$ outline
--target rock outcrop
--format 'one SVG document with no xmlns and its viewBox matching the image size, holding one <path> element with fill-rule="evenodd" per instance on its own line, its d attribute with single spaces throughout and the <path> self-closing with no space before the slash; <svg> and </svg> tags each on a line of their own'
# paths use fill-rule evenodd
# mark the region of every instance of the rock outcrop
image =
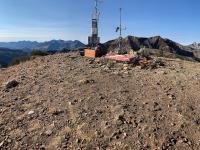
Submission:
<svg viewBox="0 0 200 150">
<path fill-rule="evenodd" d="M 148 38 L 136 37 L 132 36 L 128 36 L 122 40 L 122 44 L 123 50 L 125 53 L 129 53 L 131 51 L 139 51 L 140 49 L 145 47 L 145 48 L 150 50 L 151 53 L 158 55 L 160 55 L 162 51 L 162 55 L 170 56 L 174 56 L 176 55 L 180 56 L 185 57 L 195 58 L 195 56 L 190 48 L 177 43 L 171 40 L 162 38 L 163 37 L 157 36 Z M 118 49 L 119 47 L 119 40 L 117 39 L 115 40 L 109 41 L 105 43 L 104 44 L 104 45 L 108 52 L 109 51 L 114 51 Z"/>
</svg>

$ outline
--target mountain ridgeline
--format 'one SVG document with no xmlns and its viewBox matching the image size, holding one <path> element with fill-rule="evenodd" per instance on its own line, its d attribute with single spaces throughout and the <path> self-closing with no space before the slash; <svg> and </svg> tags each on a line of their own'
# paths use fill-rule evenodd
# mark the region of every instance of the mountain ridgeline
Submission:
<svg viewBox="0 0 200 150">
<path fill-rule="evenodd" d="M 192 44 L 188 46 L 191 47 L 191 48 L 200 50 L 200 43 L 193 42 L 195 43 Z"/>
<path fill-rule="evenodd" d="M 144 48 L 149 49 L 149 50 L 152 54 L 159 55 L 162 53 L 163 56 L 166 57 L 185 57 L 193 59 L 198 59 L 196 52 L 199 51 L 193 47 L 189 46 L 184 46 L 171 40 L 163 38 L 159 36 L 152 37 L 148 38 L 138 37 L 132 36 L 128 36 L 122 40 L 122 49 L 124 53 L 128 53 L 131 51 L 138 51 L 142 48 Z M 108 51 L 112 51 L 118 49 L 119 45 L 119 43 L 118 39 L 117 39 L 106 42 L 104 45 L 104 48 Z"/>
<path fill-rule="evenodd" d="M 77 40 L 73 41 L 56 40 L 50 40 L 52 41 L 41 42 L 31 41 L 27 41 L 11 42 L 0 42 L 0 47 L 3 47 L 11 49 L 22 49 L 24 51 L 30 51 L 34 49 L 46 51 L 59 51 L 65 49 L 71 50 L 74 49 L 80 48 L 86 46 L 83 43 Z"/>
</svg>

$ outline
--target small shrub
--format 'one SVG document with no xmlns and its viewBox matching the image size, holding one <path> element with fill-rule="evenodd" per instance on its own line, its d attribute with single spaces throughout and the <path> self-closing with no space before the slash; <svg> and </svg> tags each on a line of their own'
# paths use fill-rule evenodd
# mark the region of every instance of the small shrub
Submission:
<svg viewBox="0 0 200 150">
<path fill-rule="evenodd" d="M 50 53 L 43 51 L 37 50 L 33 50 L 30 55 L 26 56 L 19 57 L 13 60 L 9 65 L 10 66 L 17 65 L 23 62 L 29 61 L 34 59 L 38 56 L 46 56 L 50 54 Z"/>
<path fill-rule="evenodd" d="M 158 57 L 164 57 L 164 50 L 162 49 L 160 49 L 158 55 Z"/>
<path fill-rule="evenodd" d="M 17 65 L 21 63 L 21 62 L 25 62 L 31 60 L 31 56 L 22 56 L 24 57 L 20 57 L 13 60 L 10 64 L 10 66 Z"/>
<path fill-rule="evenodd" d="M 150 51 L 151 50 L 144 48 L 142 48 L 137 52 L 138 56 L 146 57 L 147 59 L 151 59 L 150 54 L 151 56 Z"/>
</svg>

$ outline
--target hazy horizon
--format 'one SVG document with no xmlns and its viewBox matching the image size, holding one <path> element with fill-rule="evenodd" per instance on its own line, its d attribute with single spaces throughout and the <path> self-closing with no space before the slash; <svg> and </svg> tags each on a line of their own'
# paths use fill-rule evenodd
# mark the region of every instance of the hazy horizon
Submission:
<svg viewBox="0 0 200 150">
<path fill-rule="evenodd" d="M 94 5 L 94 0 L 87 0 L 83 2 L 82 0 L 59 0 L 61 1 L 45 0 L 40 1 L 38 0 L 2 0 L 0 7 L 0 42 L 32 41 L 36 41 L 40 42 L 49 41 L 54 39 L 71 40 L 78 40 L 84 43 L 87 43 L 87 38 L 90 33 L 90 28 L 91 24 L 90 20 Z M 184 45 L 190 44 L 194 42 L 200 42 L 200 32 L 199 28 L 200 24 L 200 20 L 197 19 L 200 12 L 198 8 L 200 2 L 196 0 L 175 0 L 177 1 L 169 0 L 161 2 L 158 0 L 152 0 L 150 3 L 145 0 L 123 0 L 120 5 L 120 0 L 114 2 L 110 0 L 103 0 L 100 4 L 100 9 L 101 13 L 100 18 L 100 32 L 101 42 L 105 42 L 117 38 L 118 34 L 115 33 L 115 29 L 118 25 L 119 21 L 119 7 L 123 7 L 123 25 L 128 28 L 123 32 L 123 36 L 131 35 L 139 37 L 149 37 L 158 35 L 172 40 Z"/>
</svg>

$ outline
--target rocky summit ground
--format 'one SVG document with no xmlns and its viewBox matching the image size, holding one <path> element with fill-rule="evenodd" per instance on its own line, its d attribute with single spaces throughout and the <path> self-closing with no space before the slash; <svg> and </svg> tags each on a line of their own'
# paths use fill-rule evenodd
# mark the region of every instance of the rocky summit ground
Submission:
<svg viewBox="0 0 200 150">
<path fill-rule="evenodd" d="M 0 70 L 0 149 L 44 149 L 55 150 L 57 149 L 82 150 L 200 150 L 200 64 L 195 62 L 167 59 L 162 58 L 166 65 L 152 69 L 142 69 L 139 66 L 135 67 L 130 64 L 125 64 L 107 60 L 103 58 L 92 59 L 79 56 L 78 53 L 70 53 L 66 54 L 56 54 L 51 56 L 39 57 L 31 61 Z"/>
</svg>

